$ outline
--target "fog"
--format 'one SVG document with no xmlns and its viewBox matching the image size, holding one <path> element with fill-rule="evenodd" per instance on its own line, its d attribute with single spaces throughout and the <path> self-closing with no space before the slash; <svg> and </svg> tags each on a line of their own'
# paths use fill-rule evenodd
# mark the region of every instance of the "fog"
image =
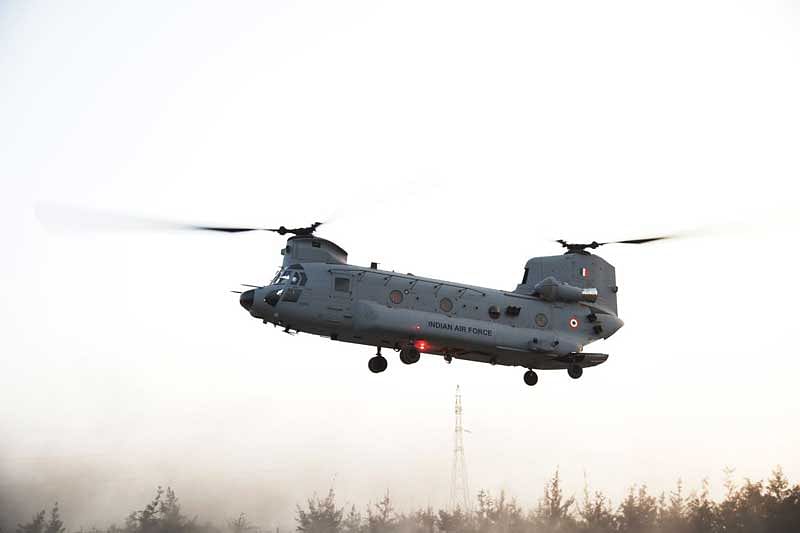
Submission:
<svg viewBox="0 0 800 533">
<path fill-rule="evenodd" d="M 57 500 L 70 530 L 118 522 L 148 501 L 158 484 L 175 488 L 187 513 L 220 522 L 244 512 L 262 527 L 292 527 L 295 505 L 334 486 L 340 501 L 364 505 L 389 491 L 398 510 L 448 504 L 455 386 L 463 391 L 466 454 L 471 488 L 508 491 L 531 507 L 557 466 L 567 492 L 581 492 L 585 476 L 619 503 L 631 483 L 645 483 L 657 494 L 680 478 L 693 488 L 709 477 L 713 494 L 722 495 L 722 469 L 735 466 L 737 479 L 764 477 L 779 463 L 791 480 L 800 478 L 797 377 L 800 366 L 794 332 L 799 124 L 798 6 L 787 2 L 557 3 L 238 3 L 234 5 L 88 2 L 77 4 L 10 2 L 0 4 L 0 250 L 0 483 L 3 532 Z M 637 247 L 606 247 L 600 254 L 617 268 L 621 331 L 592 348 L 612 356 L 575 382 L 563 372 L 543 372 L 535 389 L 524 386 L 521 370 L 427 357 L 409 368 L 390 356 L 388 372 L 372 376 L 365 365 L 374 349 L 303 335 L 289 336 L 250 317 L 238 304 L 238 283 L 267 284 L 281 261 L 282 238 L 273 234 L 212 235 L 138 228 L 115 232 L 42 222 L 35 210 L 48 204 L 197 223 L 297 226 L 328 219 L 320 234 L 348 250 L 350 262 L 489 287 L 513 289 L 528 257 L 561 253 L 552 240 L 604 241 L 702 229 L 682 239 Z"/>
</svg>

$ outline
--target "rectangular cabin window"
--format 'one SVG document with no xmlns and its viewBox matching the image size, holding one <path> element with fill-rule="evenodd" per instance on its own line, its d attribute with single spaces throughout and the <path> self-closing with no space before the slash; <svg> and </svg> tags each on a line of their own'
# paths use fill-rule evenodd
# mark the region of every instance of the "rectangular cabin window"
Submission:
<svg viewBox="0 0 800 533">
<path fill-rule="evenodd" d="M 345 292 L 350 292 L 350 279 L 348 278 L 336 277 L 335 280 L 334 287 L 336 291 Z"/>
<path fill-rule="evenodd" d="M 523 277 L 522 282 L 523 285 L 527 283 L 527 281 L 529 273 L 529 269 L 527 268 L 525 268 Z"/>
</svg>

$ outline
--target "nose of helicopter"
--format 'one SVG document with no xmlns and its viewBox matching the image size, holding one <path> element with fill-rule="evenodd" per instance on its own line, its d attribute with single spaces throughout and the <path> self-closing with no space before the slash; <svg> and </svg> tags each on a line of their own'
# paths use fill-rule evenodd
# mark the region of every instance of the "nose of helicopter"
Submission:
<svg viewBox="0 0 800 533">
<path fill-rule="evenodd" d="M 254 300 L 255 290 L 251 289 L 244 292 L 240 295 L 240 305 L 249 312 L 253 305 Z"/>
</svg>

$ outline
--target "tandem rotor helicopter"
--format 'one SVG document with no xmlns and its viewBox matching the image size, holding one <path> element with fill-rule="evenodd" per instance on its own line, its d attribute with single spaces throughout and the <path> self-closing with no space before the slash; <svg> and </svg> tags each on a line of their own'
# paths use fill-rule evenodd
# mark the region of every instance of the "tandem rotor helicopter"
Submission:
<svg viewBox="0 0 800 533">
<path fill-rule="evenodd" d="M 383 373 L 389 364 L 381 349 L 398 351 L 400 362 L 409 365 L 418 362 L 423 354 L 442 356 L 448 364 L 454 359 L 525 368 L 524 382 L 531 387 L 538 382 L 537 370 L 566 370 L 571 379 L 581 378 L 584 369 L 606 362 L 608 354 L 583 351 L 590 343 L 610 337 L 624 325 L 617 312 L 617 286 L 614 266 L 589 251 L 608 244 L 642 244 L 674 237 L 670 236 L 581 244 L 557 241 L 566 251 L 561 255 L 529 258 L 520 283 L 512 290 L 492 289 L 379 269 L 376 262 L 367 267 L 348 264 L 346 251 L 336 243 L 315 235 L 322 221 L 300 228 L 259 228 L 191 225 L 122 217 L 148 227 L 199 230 L 229 233 L 270 231 L 289 236 L 282 251 L 282 266 L 266 286 L 243 285 L 249 289 L 238 292 L 240 305 L 254 318 L 281 328 L 287 333 L 308 333 L 340 341 L 377 347 L 377 353 L 367 361 L 370 372 Z"/>
<path fill-rule="evenodd" d="M 511 291 L 481 287 L 379 269 L 377 262 L 365 267 L 348 264 L 346 251 L 335 243 L 314 235 L 321 222 L 316 222 L 309 227 L 286 229 L 192 226 L 197 229 L 230 232 L 265 230 L 290 235 L 282 251 L 282 266 L 267 286 L 254 286 L 240 293 L 240 305 L 253 317 L 283 328 L 286 333 L 308 333 L 340 341 L 377 347 L 377 352 L 367 363 L 372 373 L 384 372 L 389 364 L 381 352 L 384 347 L 398 352 L 401 363 L 414 365 L 423 354 L 443 356 L 448 363 L 455 359 L 526 368 L 523 381 L 531 387 L 538 382 L 537 370 L 566 370 L 573 379 L 581 378 L 584 369 L 607 361 L 608 354 L 583 351 L 588 344 L 611 336 L 624 325 L 617 313 L 617 289 L 614 266 L 589 251 L 612 242 L 580 244 L 557 240 L 567 251 L 562 255 L 532 258 L 526 264 L 521 282 Z M 670 238 L 664 236 L 613 242 L 628 244 L 640 244 Z"/>
</svg>

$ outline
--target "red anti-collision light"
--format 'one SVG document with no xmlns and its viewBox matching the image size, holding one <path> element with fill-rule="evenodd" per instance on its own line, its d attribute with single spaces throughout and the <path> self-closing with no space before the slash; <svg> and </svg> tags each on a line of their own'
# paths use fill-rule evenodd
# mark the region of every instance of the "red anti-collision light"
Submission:
<svg viewBox="0 0 800 533">
<path fill-rule="evenodd" d="M 426 351 L 426 349 L 430 346 L 423 340 L 418 340 L 413 343 L 415 347 L 418 351 L 422 352 Z"/>
</svg>

